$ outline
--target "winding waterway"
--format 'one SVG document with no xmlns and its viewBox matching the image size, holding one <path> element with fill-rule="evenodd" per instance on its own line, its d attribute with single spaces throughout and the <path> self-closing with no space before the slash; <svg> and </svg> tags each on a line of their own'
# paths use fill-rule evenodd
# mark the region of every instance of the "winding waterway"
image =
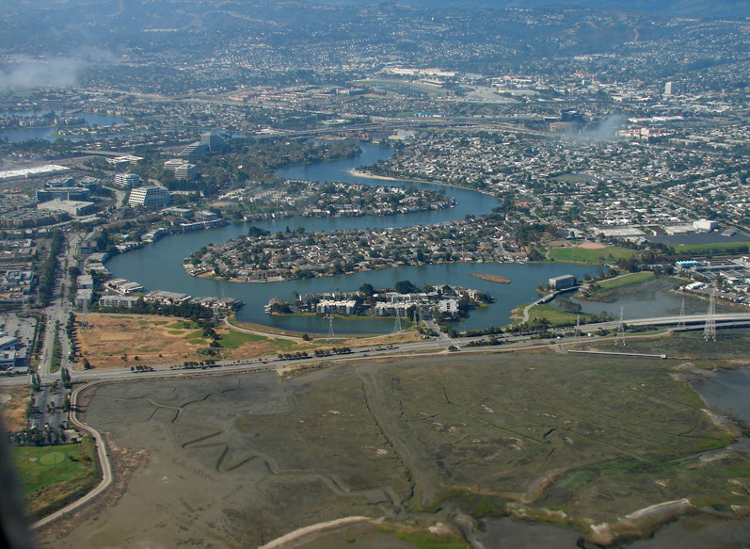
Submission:
<svg viewBox="0 0 750 549">
<path fill-rule="evenodd" d="M 405 267 L 330 277 L 261 284 L 256 283 L 240 284 L 191 277 L 184 272 L 182 261 L 192 252 L 207 244 L 223 242 L 247 233 L 248 223 L 234 223 L 224 227 L 169 236 L 152 245 L 112 258 L 107 265 L 113 275 L 141 283 L 149 290 L 159 289 L 184 293 L 196 296 L 221 296 L 241 299 L 247 304 L 238 313 L 238 320 L 257 323 L 281 329 L 312 333 L 328 332 L 328 322 L 319 317 L 278 317 L 265 314 L 262 307 L 273 297 L 292 298 L 294 292 L 354 291 L 367 281 L 377 287 L 393 287 L 398 280 L 409 280 L 416 284 L 456 284 L 489 292 L 498 301 L 488 307 L 471 312 L 471 317 L 460 325 L 459 329 L 472 329 L 508 324 L 512 310 L 520 303 L 535 300 L 538 296 L 534 290 L 541 283 L 546 283 L 549 278 L 565 274 L 573 274 L 582 277 L 585 273 L 594 274 L 596 269 L 591 267 L 556 264 L 454 264 Z M 392 149 L 370 145 L 361 145 L 363 152 L 359 157 L 289 167 L 276 171 L 277 175 L 288 178 L 303 178 L 321 182 L 338 181 L 376 185 L 390 184 L 445 191 L 446 196 L 455 197 L 457 205 L 450 209 L 392 216 L 369 216 L 354 218 L 320 218 L 298 217 L 254 223 L 259 227 L 273 231 L 302 226 L 307 232 L 423 225 L 462 219 L 468 214 L 477 215 L 488 213 L 499 204 L 497 199 L 471 190 L 405 181 L 386 182 L 352 175 L 349 170 L 374 163 L 391 155 Z M 344 334 L 388 333 L 394 329 L 394 319 L 363 318 L 349 321 L 334 321 L 334 332 Z M 470 273 L 496 274 L 510 278 L 511 284 L 498 284 L 471 277 Z"/>
<path fill-rule="evenodd" d="M 0 131 L 0 139 L 5 138 L 11 143 L 16 143 L 34 139 L 43 139 L 49 141 L 54 141 L 59 138 L 56 135 L 58 129 L 66 129 L 65 127 L 61 128 L 54 126 L 47 126 L 43 127 L 26 127 Z M 123 123 L 125 119 L 113 116 L 90 113 L 82 113 L 81 115 L 89 125 L 103 127 Z M 9 113 L 9 115 L 20 116 L 28 116 L 33 113 Z M 74 137 L 64 138 L 73 141 L 79 139 Z"/>
</svg>

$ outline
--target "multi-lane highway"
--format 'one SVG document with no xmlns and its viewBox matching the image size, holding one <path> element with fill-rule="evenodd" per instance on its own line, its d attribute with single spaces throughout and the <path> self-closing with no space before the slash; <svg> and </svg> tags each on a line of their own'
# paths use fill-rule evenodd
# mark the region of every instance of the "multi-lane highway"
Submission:
<svg viewBox="0 0 750 549">
<path fill-rule="evenodd" d="M 58 277 L 54 285 L 52 300 L 46 310 L 46 322 L 44 338 L 40 355 L 41 359 L 37 370 L 42 387 L 34 396 L 35 401 L 30 422 L 32 428 L 45 429 L 57 429 L 66 422 L 66 414 L 62 409 L 66 390 L 63 388 L 59 371 L 51 372 L 56 337 L 58 337 L 61 347 L 61 368 L 71 368 L 68 359 L 71 348 L 65 329 L 71 309 L 70 301 L 66 295 L 73 283 L 69 268 L 77 264 L 77 249 L 82 235 L 75 233 L 67 233 L 58 258 Z"/>
<path fill-rule="evenodd" d="M 502 335 L 497 337 L 504 345 L 487 347 L 476 346 L 466 347 L 470 343 L 479 341 L 487 337 L 449 339 L 444 337 L 389 346 L 369 346 L 357 348 L 350 354 L 317 357 L 313 356 L 292 360 L 280 360 L 276 357 L 265 357 L 242 360 L 219 361 L 215 365 L 196 368 L 185 368 L 180 365 L 164 366 L 154 366 L 150 371 L 133 371 L 128 368 L 101 370 L 92 370 L 71 372 L 74 383 L 102 381 L 132 380 L 152 377 L 183 377 L 187 375 L 215 373 L 237 373 L 258 370 L 265 370 L 305 363 L 374 359 L 372 358 L 419 356 L 432 352 L 436 353 L 447 352 L 450 347 L 460 346 L 458 353 L 511 351 L 528 348 L 538 348 L 547 345 L 557 346 L 578 341 L 571 337 L 560 339 L 539 340 L 527 335 Z M 684 316 L 671 316 L 626 320 L 627 326 L 677 326 L 683 324 L 698 328 L 710 318 L 707 314 Z M 750 313 L 729 313 L 713 315 L 717 328 L 727 325 L 736 326 L 750 325 Z M 577 329 L 582 333 L 594 335 L 601 331 L 610 332 L 619 328 L 619 320 L 599 323 L 582 325 Z M 26 378 L 10 377 L 0 380 L 0 385 L 21 385 L 27 383 Z M 556 331 L 569 336 L 575 332 L 574 327 Z"/>
<path fill-rule="evenodd" d="M 459 342 L 442 336 L 434 339 L 393 345 L 376 345 L 360 348 L 350 353 L 323 357 L 311 357 L 292 360 L 281 360 L 277 357 L 259 358 L 218 362 L 214 365 L 188 369 L 180 365 L 154 367 L 147 371 L 133 371 L 128 368 L 80 371 L 72 374 L 77 386 L 71 396 L 72 409 L 76 411 L 78 394 L 92 384 L 152 378 L 176 378 L 198 375 L 245 373 L 274 370 L 278 368 L 317 362 L 345 362 L 389 358 L 405 358 L 411 356 L 424 356 L 430 353 L 461 353 L 467 352 L 456 347 Z M 108 488 L 113 481 L 112 465 L 107 446 L 101 434 L 78 419 L 74 411 L 70 416 L 70 422 L 79 430 L 88 432 L 95 440 L 102 473 L 102 480 L 94 490 L 79 500 L 35 524 L 36 528 L 43 526 L 71 512 L 80 506 L 94 499 Z M 496 338 L 503 341 L 503 346 L 470 346 L 471 352 L 507 352 L 548 347 L 558 347 L 581 340 L 576 336 L 541 340 L 526 336 L 503 335 Z M 629 326 L 699 325 L 709 319 L 709 315 L 692 315 L 687 317 L 674 316 L 629 320 Z M 718 328 L 724 325 L 750 325 L 750 313 L 732 313 L 712 316 Z M 619 327 L 620 321 L 614 321 L 580 326 L 580 333 L 592 335 L 601 330 L 609 331 Z M 41 395 L 46 395 L 46 405 L 51 405 L 55 382 L 51 381 L 37 397 L 38 407 Z M 0 385 L 24 384 L 26 380 L 18 378 L 0 379 Z M 44 417 L 49 421 L 60 421 L 54 410 L 49 410 Z M 480 337 L 461 338 L 460 344 L 465 345 L 485 338 Z M 50 374 L 47 370 L 43 379 L 50 382 L 55 374 Z"/>
</svg>

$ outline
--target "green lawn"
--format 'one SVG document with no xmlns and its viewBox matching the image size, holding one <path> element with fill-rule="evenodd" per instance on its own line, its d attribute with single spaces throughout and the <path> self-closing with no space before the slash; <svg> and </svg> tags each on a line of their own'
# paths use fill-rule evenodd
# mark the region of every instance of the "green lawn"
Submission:
<svg viewBox="0 0 750 549">
<path fill-rule="evenodd" d="M 589 319 L 591 315 L 582 314 L 578 315 L 566 311 L 561 308 L 549 305 L 541 304 L 531 308 L 529 312 L 529 322 L 530 324 L 537 320 L 545 319 L 549 322 L 551 326 L 566 326 L 575 325 L 577 321 L 577 316 L 580 316 L 581 323 L 586 323 Z"/>
<path fill-rule="evenodd" d="M 603 264 L 620 259 L 633 257 L 639 253 L 638 250 L 634 250 L 615 246 L 610 246 L 599 249 L 587 249 L 575 246 L 573 247 L 553 248 L 549 250 L 549 258 L 556 261 L 581 263 L 590 264 Z"/>
<path fill-rule="evenodd" d="M 750 242 L 746 241 L 741 242 L 729 242 L 706 244 L 678 245 L 674 247 L 675 253 L 689 253 L 697 255 L 701 254 L 746 253 L 750 247 Z"/>
<path fill-rule="evenodd" d="M 20 475 L 24 495 L 28 496 L 49 485 L 81 479 L 89 475 L 91 471 L 91 462 L 86 460 L 81 444 L 67 444 L 65 445 L 38 447 L 13 447 L 11 450 L 14 463 Z"/>
<path fill-rule="evenodd" d="M 264 341 L 268 338 L 254 334 L 250 334 L 239 332 L 229 332 L 221 335 L 220 340 L 222 347 L 229 349 L 237 349 L 245 343 L 248 342 Z"/>
<path fill-rule="evenodd" d="M 653 278 L 655 274 L 649 271 L 645 272 L 632 273 L 627 275 L 603 281 L 598 283 L 599 290 L 610 290 L 621 287 L 641 283 Z"/>
<path fill-rule="evenodd" d="M 165 327 L 172 330 L 180 330 L 191 329 L 193 330 L 198 328 L 198 324 L 193 321 L 185 320 L 179 320 L 181 321 L 173 322 Z"/>
</svg>

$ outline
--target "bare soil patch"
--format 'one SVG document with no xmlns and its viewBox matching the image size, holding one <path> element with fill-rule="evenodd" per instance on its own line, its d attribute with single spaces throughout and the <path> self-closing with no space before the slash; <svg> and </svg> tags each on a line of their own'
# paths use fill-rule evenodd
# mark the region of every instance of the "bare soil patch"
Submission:
<svg viewBox="0 0 750 549">
<path fill-rule="evenodd" d="M 31 389 L 28 387 L 10 387 L 2 389 L 2 394 L 11 397 L 0 406 L 0 416 L 4 429 L 10 432 L 18 432 L 28 427 L 26 412 L 31 396 Z"/>
<path fill-rule="evenodd" d="M 78 332 L 83 357 L 87 358 L 94 368 L 107 369 L 141 365 L 175 364 L 187 361 L 201 361 L 209 358 L 234 359 L 258 356 L 272 352 L 278 348 L 277 341 L 271 338 L 233 333 L 233 345 L 219 349 L 220 356 L 212 357 L 198 352 L 209 348 L 211 339 L 203 335 L 203 330 L 194 323 L 177 317 L 139 316 L 90 314 L 88 320 L 90 327 Z M 222 337 L 232 333 L 229 329 L 220 326 L 215 331 Z"/>
<path fill-rule="evenodd" d="M 583 243 L 578 246 L 579 248 L 592 250 L 603 249 L 607 247 L 605 244 L 599 243 L 590 242 L 587 242 Z"/>
</svg>

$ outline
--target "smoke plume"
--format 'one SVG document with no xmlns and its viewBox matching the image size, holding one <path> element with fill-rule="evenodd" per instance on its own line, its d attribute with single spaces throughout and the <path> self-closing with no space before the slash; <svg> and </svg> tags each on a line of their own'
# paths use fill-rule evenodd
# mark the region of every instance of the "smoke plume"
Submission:
<svg viewBox="0 0 750 549">
<path fill-rule="evenodd" d="M 569 131 L 564 134 L 564 138 L 576 141 L 597 142 L 611 141 L 616 137 L 616 133 L 625 126 L 626 118 L 618 114 L 611 114 L 600 121 L 589 124 L 579 131 Z"/>
<path fill-rule="evenodd" d="M 47 88 L 76 87 L 81 73 L 90 66 L 96 63 L 107 61 L 113 58 L 112 54 L 95 50 L 85 50 L 69 56 L 56 56 L 44 57 L 37 59 L 23 58 L 12 61 L 0 72 L 0 89 L 14 89 L 18 90 L 38 88 L 42 87 Z"/>
</svg>

